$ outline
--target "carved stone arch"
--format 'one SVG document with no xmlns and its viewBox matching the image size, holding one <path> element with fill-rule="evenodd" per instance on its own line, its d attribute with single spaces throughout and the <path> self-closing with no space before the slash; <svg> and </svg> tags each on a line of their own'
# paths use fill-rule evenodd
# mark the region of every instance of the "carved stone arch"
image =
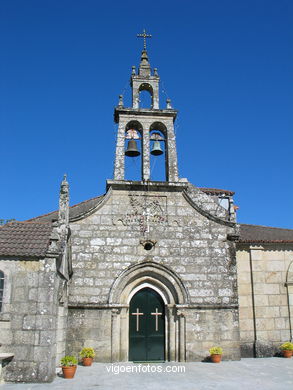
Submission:
<svg viewBox="0 0 293 390">
<path fill-rule="evenodd" d="M 142 83 L 141 83 L 138 89 L 139 91 L 140 92 L 144 90 L 148 91 L 151 95 L 152 97 L 153 95 L 153 88 L 151 84 L 144 82 Z"/>
<path fill-rule="evenodd" d="M 166 125 L 162 122 L 158 121 L 154 122 L 150 125 L 149 131 L 152 132 L 154 130 L 160 131 L 165 137 L 166 140 L 167 138 L 167 129 Z"/>
<path fill-rule="evenodd" d="M 166 360 L 171 361 L 185 361 L 185 318 L 178 311 L 177 305 L 180 307 L 189 303 L 189 298 L 188 293 L 180 278 L 172 271 L 163 265 L 153 262 L 144 262 L 131 266 L 122 272 L 114 282 L 110 290 L 108 302 L 110 307 L 112 307 L 112 327 L 111 331 L 112 337 L 112 361 L 128 361 L 129 343 L 129 312 L 129 304 L 132 297 L 135 293 L 146 286 L 153 289 L 159 293 L 164 301 L 166 314 L 165 319 L 165 327 L 166 331 L 165 344 L 165 352 Z M 114 309 L 115 307 L 120 309 Z"/>
<path fill-rule="evenodd" d="M 137 288 L 140 284 L 147 283 L 152 284 L 159 289 L 169 304 L 185 304 L 189 303 L 189 298 L 188 293 L 180 278 L 171 270 L 161 264 L 153 262 L 145 262 L 131 266 L 126 270 L 122 272 L 114 282 L 110 290 L 109 299 L 109 303 L 113 304 L 117 303 L 122 304 L 127 303 L 127 300 L 133 289 Z"/>
<path fill-rule="evenodd" d="M 136 130 L 142 135 L 143 131 L 143 127 L 141 123 L 139 121 L 135 120 L 132 120 L 128 122 L 125 127 L 125 132 L 126 132 L 131 129 L 135 129 Z"/>
</svg>

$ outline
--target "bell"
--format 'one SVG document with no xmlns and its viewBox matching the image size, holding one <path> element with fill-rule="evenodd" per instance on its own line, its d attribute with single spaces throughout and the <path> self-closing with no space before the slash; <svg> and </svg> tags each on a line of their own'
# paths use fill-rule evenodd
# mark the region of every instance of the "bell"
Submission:
<svg viewBox="0 0 293 390">
<path fill-rule="evenodd" d="M 155 142 L 154 140 L 153 146 L 151 152 L 151 154 L 156 156 L 160 155 L 164 153 L 162 149 L 161 148 L 160 142 L 157 139 Z"/>
<path fill-rule="evenodd" d="M 128 142 L 128 144 L 127 148 L 125 152 L 125 155 L 129 157 L 135 157 L 140 155 L 140 153 L 137 147 L 136 141 L 134 139 L 130 139 Z"/>
</svg>

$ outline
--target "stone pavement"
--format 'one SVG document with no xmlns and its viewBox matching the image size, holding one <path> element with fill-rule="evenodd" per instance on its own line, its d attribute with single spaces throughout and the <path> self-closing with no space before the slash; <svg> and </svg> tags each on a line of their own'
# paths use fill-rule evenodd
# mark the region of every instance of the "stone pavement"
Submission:
<svg viewBox="0 0 293 390">
<path fill-rule="evenodd" d="M 293 389 L 293 359 L 275 358 L 260 358 L 256 359 L 243 359 L 239 361 L 224 361 L 219 364 L 205 363 L 163 363 L 141 364 L 125 363 L 109 364 L 95 363 L 90 367 L 78 366 L 75 378 L 67 381 L 58 375 L 53 383 L 47 384 L 6 384 L 0 385 L 0 390 L 43 390 L 48 389 L 61 390 L 80 390 L 84 389 L 103 390 L 117 389 L 122 390 L 158 390 L 216 390 L 244 389 L 249 390 L 274 390 Z M 165 372 L 169 370 L 185 370 L 185 372 Z M 163 372 L 153 372 L 159 369 Z M 124 372 L 133 370 L 138 372 Z"/>
</svg>

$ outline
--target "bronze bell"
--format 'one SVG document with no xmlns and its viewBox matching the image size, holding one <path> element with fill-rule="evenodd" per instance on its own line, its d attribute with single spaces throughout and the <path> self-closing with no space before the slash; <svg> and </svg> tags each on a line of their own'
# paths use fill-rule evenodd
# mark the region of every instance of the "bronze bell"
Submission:
<svg viewBox="0 0 293 390">
<path fill-rule="evenodd" d="M 162 149 L 161 148 L 160 142 L 157 139 L 155 142 L 154 140 L 153 146 L 151 150 L 151 154 L 156 156 L 160 155 L 164 153 Z"/>
<path fill-rule="evenodd" d="M 136 141 L 134 139 L 130 139 L 128 142 L 128 144 L 127 148 L 125 152 L 125 155 L 129 157 L 136 157 L 140 155 L 140 153 L 137 147 Z"/>
</svg>

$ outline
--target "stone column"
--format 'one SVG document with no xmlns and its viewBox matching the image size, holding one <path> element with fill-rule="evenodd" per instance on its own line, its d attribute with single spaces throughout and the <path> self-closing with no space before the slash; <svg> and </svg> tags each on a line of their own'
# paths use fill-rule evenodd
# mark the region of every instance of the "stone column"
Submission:
<svg viewBox="0 0 293 390">
<path fill-rule="evenodd" d="M 153 83 L 152 82 L 153 92 L 152 100 L 153 102 L 153 109 L 159 109 L 159 78 L 158 76 L 156 81 L 155 79 Z"/>
<path fill-rule="evenodd" d="M 181 311 L 177 311 L 177 314 L 179 318 L 179 358 L 179 362 L 185 362 L 186 358 L 185 357 L 185 320 L 184 313 Z"/>
<path fill-rule="evenodd" d="M 129 319 L 128 314 L 129 308 L 125 307 L 121 309 L 120 320 L 120 361 L 128 361 L 128 357 L 129 337 Z"/>
<path fill-rule="evenodd" d="M 111 362 L 118 362 L 120 357 L 120 318 L 119 313 L 120 313 L 119 309 L 112 309 L 111 312 Z"/>
<path fill-rule="evenodd" d="M 166 164 L 167 180 L 171 182 L 177 182 L 178 180 L 178 166 L 177 159 L 176 142 L 174 130 L 173 119 L 171 122 L 170 120 L 167 129 L 167 149 Z"/>
<path fill-rule="evenodd" d="M 139 107 L 139 92 L 137 88 L 133 88 L 132 93 L 132 107 L 136 109 L 140 108 Z"/>
<path fill-rule="evenodd" d="M 124 180 L 125 162 L 124 160 L 125 156 L 125 126 L 124 121 L 120 121 L 117 135 L 116 152 L 115 158 L 114 173 L 114 180 Z"/>
<path fill-rule="evenodd" d="M 174 306 L 172 305 L 168 305 L 167 311 L 168 315 L 168 343 L 169 361 L 176 361 L 176 326 L 174 314 Z"/>
<path fill-rule="evenodd" d="M 150 133 L 148 129 L 149 128 L 144 128 L 142 134 L 142 179 L 146 181 L 150 179 Z"/>
</svg>

